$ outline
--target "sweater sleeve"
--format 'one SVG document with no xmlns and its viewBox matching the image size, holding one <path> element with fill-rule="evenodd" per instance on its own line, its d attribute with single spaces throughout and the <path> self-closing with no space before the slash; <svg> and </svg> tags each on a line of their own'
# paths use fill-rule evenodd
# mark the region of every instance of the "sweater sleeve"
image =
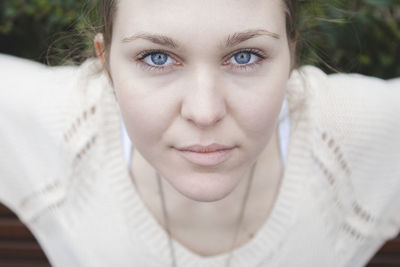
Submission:
<svg viewBox="0 0 400 267">
<path fill-rule="evenodd" d="M 381 236 L 395 237 L 400 230 L 400 78 L 387 80 L 355 74 L 335 74 L 327 76 L 331 93 L 340 105 L 335 107 L 335 111 L 329 107 L 331 114 L 335 114 L 335 123 L 341 124 L 341 130 L 338 130 L 338 139 L 343 145 L 343 153 L 348 166 L 351 170 L 350 175 L 350 183 L 353 189 L 355 200 L 359 208 L 358 212 L 362 212 L 374 218 L 381 231 Z"/>
<path fill-rule="evenodd" d="M 400 145 L 397 146 L 398 152 L 396 160 L 395 158 L 395 163 L 399 169 L 395 175 L 395 179 L 397 180 L 397 192 L 394 196 L 393 200 L 389 208 L 388 213 L 394 215 L 388 219 L 390 219 L 389 223 L 390 223 L 396 228 L 397 228 L 400 233 Z M 400 140 L 400 78 L 395 78 L 397 79 L 392 79 L 388 81 L 388 85 L 393 88 L 391 89 L 394 93 L 394 98 L 397 103 L 395 106 L 395 111 L 393 111 L 397 113 L 397 133 L 394 134 L 398 135 L 396 139 L 399 144 Z"/>
<path fill-rule="evenodd" d="M 0 201 L 11 209 L 18 215 L 34 212 L 40 209 L 43 201 L 37 199 L 37 196 L 46 191 L 52 190 L 65 169 L 59 147 L 61 136 L 60 131 L 64 126 L 60 116 L 60 99 L 68 97 L 68 93 L 65 89 L 66 80 L 60 77 L 60 68 L 53 68 L 27 60 L 0 54 L 0 73 L 2 82 L 0 86 Z M 63 75 L 73 69 L 66 66 L 62 71 Z M 28 201 L 31 205 L 25 205 Z"/>
</svg>

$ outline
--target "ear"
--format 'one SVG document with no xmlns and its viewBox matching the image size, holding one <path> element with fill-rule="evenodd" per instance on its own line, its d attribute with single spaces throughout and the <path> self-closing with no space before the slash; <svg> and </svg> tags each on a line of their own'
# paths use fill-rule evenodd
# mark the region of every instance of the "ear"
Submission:
<svg viewBox="0 0 400 267">
<path fill-rule="evenodd" d="M 102 64 L 104 64 L 104 53 L 105 51 L 103 34 L 99 33 L 97 33 L 94 39 L 94 44 L 97 57 L 98 57 Z"/>
<path fill-rule="evenodd" d="M 107 65 L 105 65 L 105 48 L 103 34 L 99 33 L 97 33 L 94 39 L 94 43 L 96 54 L 100 61 L 103 66 L 103 67 L 107 74 L 107 77 L 112 87 L 113 87 L 113 82 L 109 69 Z M 114 93 L 115 95 L 115 90 Z"/>
</svg>

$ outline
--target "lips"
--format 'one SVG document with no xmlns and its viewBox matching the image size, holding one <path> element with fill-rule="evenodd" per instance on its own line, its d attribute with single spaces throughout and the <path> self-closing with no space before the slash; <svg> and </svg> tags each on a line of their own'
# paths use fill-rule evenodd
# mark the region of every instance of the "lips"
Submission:
<svg viewBox="0 0 400 267">
<path fill-rule="evenodd" d="M 233 153 L 235 146 L 226 146 L 215 143 L 207 146 L 198 145 L 194 145 L 180 148 L 177 149 L 178 153 L 191 163 L 201 166 L 215 166 L 227 160 Z"/>
</svg>

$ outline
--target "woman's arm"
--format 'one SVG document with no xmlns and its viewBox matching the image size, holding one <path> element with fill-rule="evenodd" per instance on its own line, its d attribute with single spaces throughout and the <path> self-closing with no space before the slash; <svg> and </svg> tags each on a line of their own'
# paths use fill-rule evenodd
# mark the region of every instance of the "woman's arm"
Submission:
<svg viewBox="0 0 400 267">
<path fill-rule="evenodd" d="M 353 148 L 345 153 L 354 169 L 350 179 L 356 196 L 359 200 L 379 221 L 382 226 L 383 235 L 396 236 L 400 229 L 400 78 L 387 80 L 356 74 L 332 74 L 328 79 L 332 94 L 340 105 L 329 109 L 336 113 L 336 121 L 340 124 L 341 134 L 340 138 L 344 143 L 352 144 Z"/>
<path fill-rule="evenodd" d="M 68 81 L 60 79 L 62 73 L 70 73 L 70 67 L 63 70 L 59 68 L 51 68 L 35 62 L 10 56 L 0 54 L 0 74 L 1 78 L 0 89 L 0 201 L 6 205 L 19 215 L 32 207 L 23 206 L 28 200 L 38 194 L 60 177 L 63 163 L 59 147 L 60 141 L 59 132 L 63 125 L 60 115 L 61 99 L 67 99 L 68 93 L 61 82 L 68 83 Z"/>
</svg>

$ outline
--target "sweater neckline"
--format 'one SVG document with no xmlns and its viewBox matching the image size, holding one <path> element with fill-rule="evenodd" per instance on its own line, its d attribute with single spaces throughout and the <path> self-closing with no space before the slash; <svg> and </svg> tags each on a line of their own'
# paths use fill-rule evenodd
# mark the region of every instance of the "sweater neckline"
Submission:
<svg viewBox="0 0 400 267">
<path fill-rule="evenodd" d="M 162 266 L 171 262 L 167 233 L 158 223 L 142 201 L 130 177 L 125 161 L 121 137 L 120 112 L 112 90 L 107 90 L 106 95 L 103 99 L 104 113 L 104 131 L 105 143 L 107 148 L 105 152 L 109 156 L 108 163 L 112 170 L 112 178 L 111 185 L 113 192 L 119 200 L 126 223 L 130 231 L 130 239 L 137 244 L 139 238 L 143 245 L 153 258 L 159 261 Z M 232 266 L 257 266 L 262 261 L 267 261 L 273 258 L 295 221 L 298 210 L 295 205 L 300 203 L 302 183 L 307 162 L 302 149 L 308 133 L 303 129 L 308 127 L 305 119 L 298 119 L 290 134 L 290 147 L 287 158 L 287 165 L 284 171 L 275 202 L 269 216 L 256 234 L 253 239 L 233 251 Z M 229 253 L 225 253 L 212 256 L 202 256 L 191 251 L 175 240 L 173 240 L 177 261 L 177 266 L 207 266 L 212 267 L 223 266 Z M 290 98 L 287 103 L 291 106 Z M 298 166 L 302 166 L 299 170 Z"/>
</svg>

